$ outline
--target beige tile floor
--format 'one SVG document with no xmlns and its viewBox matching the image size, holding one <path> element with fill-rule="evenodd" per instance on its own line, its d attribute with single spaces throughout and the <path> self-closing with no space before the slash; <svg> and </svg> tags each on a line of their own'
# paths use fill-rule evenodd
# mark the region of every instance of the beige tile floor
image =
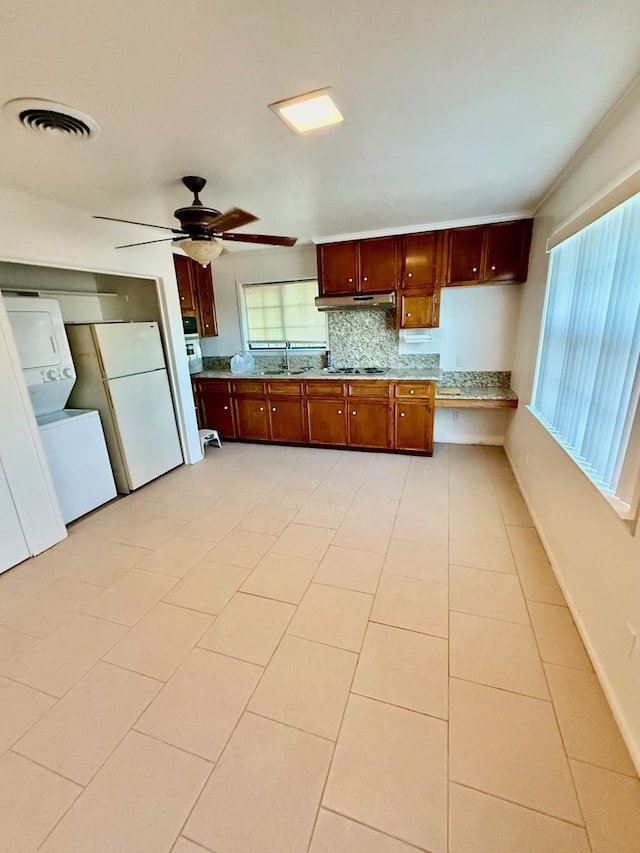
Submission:
<svg viewBox="0 0 640 853">
<path fill-rule="evenodd" d="M 226 444 L 196 466 L 183 467 L 70 527 L 67 541 L 0 576 L 0 853 L 403 853 L 638 853 L 640 849 L 640 783 L 501 448 L 438 446 L 432 459 L 316 449 Z"/>
</svg>

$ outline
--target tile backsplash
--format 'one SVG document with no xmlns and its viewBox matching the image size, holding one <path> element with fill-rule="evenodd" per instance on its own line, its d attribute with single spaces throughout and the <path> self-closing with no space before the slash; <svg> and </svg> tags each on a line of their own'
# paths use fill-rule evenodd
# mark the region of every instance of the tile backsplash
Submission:
<svg viewBox="0 0 640 853">
<path fill-rule="evenodd" d="M 395 325 L 395 313 L 390 311 L 370 310 L 363 309 L 346 311 L 332 311 L 328 313 L 329 343 L 333 366 L 338 367 L 353 366 L 358 367 L 377 366 L 401 369 L 427 369 L 438 368 L 440 359 L 439 354 L 399 354 L 399 333 Z"/>
</svg>

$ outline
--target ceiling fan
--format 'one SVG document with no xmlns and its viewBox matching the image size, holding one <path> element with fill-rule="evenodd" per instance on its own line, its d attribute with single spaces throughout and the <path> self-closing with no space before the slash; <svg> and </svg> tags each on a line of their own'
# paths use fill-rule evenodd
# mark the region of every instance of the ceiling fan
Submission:
<svg viewBox="0 0 640 853">
<path fill-rule="evenodd" d="M 195 176 L 184 176 L 181 181 L 194 196 L 191 205 L 177 209 L 174 213 L 180 224 L 180 229 L 105 216 L 94 216 L 93 218 L 138 225 L 170 231 L 173 236 L 159 239 L 118 246 L 117 249 L 173 240 L 189 257 L 205 266 L 220 255 L 223 247 L 221 240 L 281 246 L 293 246 L 298 238 L 243 233 L 235 234 L 230 231 L 257 220 L 254 215 L 235 207 L 223 213 L 216 209 L 204 206 L 199 196 L 206 183 L 206 179 Z"/>
</svg>

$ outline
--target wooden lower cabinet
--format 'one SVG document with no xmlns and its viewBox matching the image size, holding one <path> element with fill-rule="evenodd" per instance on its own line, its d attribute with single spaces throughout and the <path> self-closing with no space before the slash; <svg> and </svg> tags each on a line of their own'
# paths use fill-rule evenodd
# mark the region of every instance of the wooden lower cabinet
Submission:
<svg viewBox="0 0 640 853">
<path fill-rule="evenodd" d="M 390 420 L 390 406 L 389 402 L 357 400 L 349 399 L 348 404 L 348 445 L 353 446 L 371 448 L 390 449 L 392 445 L 391 441 Z"/>
<path fill-rule="evenodd" d="M 302 398 L 273 397 L 268 399 L 268 403 L 271 440 L 279 442 L 292 443 L 303 443 L 307 441 L 307 435 L 304 406 Z"/>
<path fill-rule="evenodd" d="M 399 450 L 418 451 L 432 453 L 433 447 L 432 435 L 433 431 L 433 420 L 430 402 L 395 402 L 394 413 L 394 447 Z"/>
<path fill-rule="evenodd" d="M 205 392 L 200 394 L 200 428 L 216 429 L 221 438 L 233 439 L 237 437 L 232 400 L 230 394 L 210 393 Z"/>
<path fill-rule="evenodd" d="M 237 425 L 237 434 L 239 438 L 253 440 L 269 440 L 270 436 L 269 427 L 269 417 L 266 397 L 235 397 L 235 410 Z"/>
<path fill-rule="evenodd" d="M 287 380 L 265 382 L 249 379 L 232 381 L 200 379 L 193 382 L 201 428 L 217 429 L 221 437 L 249 440 L 400 451 L 431 454 L 433 449 L 433 423 L 434 383 L 430 381 L 351 380 L 347 383 L 335 380 L 311 380 L 306 383 Z"/>
<path fill-rule="evenodd" d="M 341 446 L 347 446 L 347 407 L 344 399 L 327 400 L 315 399 L 307 399 L 307 410 L 309 434 L 309 443 L 314 444 Z"/>
</svg>

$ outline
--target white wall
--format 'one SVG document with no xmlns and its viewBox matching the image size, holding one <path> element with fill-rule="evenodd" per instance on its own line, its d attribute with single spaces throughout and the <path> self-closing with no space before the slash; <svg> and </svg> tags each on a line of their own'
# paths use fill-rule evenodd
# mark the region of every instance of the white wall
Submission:
<svg viewBox="0 0 640 853">
<path fill-rule="evenodd" d="M 506 448 L 577 623 L 637 766 L 640 768 L 640 643 L 636 643 L 635 652 L 630 658 L 628 624 L 640 634 L 640 531 L 633 537 L 590 482 L 522 404 L 530 401 L 548 266 L 545 244 L 548 236 L 576 210 L 592 200 L 620 176 L 639 168 L 640 93 L 638 89 L 620 110 L 606 121 L 606 127 L 589 145 L 543 205 L 535 221 L 528 283 L 524 287 L 517 337 L 517 347 L 512 384 L 522 401 L 507 433 Z"/>
<path fill-rule="evenodd" d="M 116 252 L 113 247 L 122 241 L 122 225 L 94 220 L 89 213 L 70 208 L 0 187 L 0 261 L 84 270 L 99 273 L 111 273 L 134 277 L 158 279 L 158 297 L 164 328 L 168 370 L 175 394 L 177 420 L 186 460 L 197 461 L 201 456 L 182 330 L 181 316 L 171 252 L 167 243 Z M 30 491 L 42 502 L 42 512 L 36 522 L 41 531 L 48 531 L 43 547 L 47 547 L 57 540 L 51 532 L 56 526 L 57 506 L 45 511 L 42 480 L 34 472 L 44 458 L 36 436 L 31 446 L 12 442 L 25 413 L 3 398 L 0 422 L 0 447 L 12 447 L 12 460 L 22 472 L 23 484 L 16 483 L 3 454 L 2 459 L 12 493 L 15 487 Z M 7 350 L 0 350 L 0 384 L 18 383 L 20 393 L 27 394 L 20 370 L 14 372 L 17 357 L 13 360 Z M 13 342 L 6 313 L 0 306 L 0 335 Z M 35 421 L 31 412 L 28 428 L 35 429 Z"/>
<path fill-rule="evenodd" d="M 317 273 L 315 246 L 307 245 L 288 248 L 275 248 L 237 252 L 226 252 L 213 263 L 214 290 L 219 333 L 218 337 L 205 339 L 201 341 L 203 356 L 226 356 L 234 354 L 242 349 L 242 344 L 238 308 L 236 282 L 244 283 L 284 281 L 316 277 Z"/>
</svg>

